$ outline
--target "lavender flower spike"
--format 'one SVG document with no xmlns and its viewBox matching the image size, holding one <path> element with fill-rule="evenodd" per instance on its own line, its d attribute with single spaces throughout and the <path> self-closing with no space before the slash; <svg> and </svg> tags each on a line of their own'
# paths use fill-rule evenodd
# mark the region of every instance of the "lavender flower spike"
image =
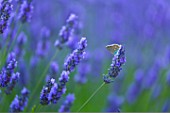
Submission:
<svg viewBox="0 0 170 113">
<path fill-rule="evenodd" d="M 8 94 L 11 94 L 12 91 L 18 81 L 20 74 L 21 73 L 16 72 L 18 73 L 13 73 L 11 78 L 10 82 L 5 91 L 7 95 Z"/>
<path fill-rule="evenodd" d="M 53 79 L 49 79 L 47 82 L 46 86 L 44 86 L 41 92 L 40 97 L 40 103 L 43 105 L 47 105 L 51 102 L 50 101 L 48 98 L 49 94 L 51 90 L 51 89 L 55 83 L 55 79 L 51 78 Z"/>
<path fill-rule="evenodd" d="M 21 6 L 20 11 L 18 17 L 19 21 L 20 19 L 22 23 L 29 22 L 30 22 L 32 15 L 33 11 L 33 7 L 32 3 L 28 1 L 24 1 Z"/>
<path fill-rule="evenodd" d="M 13 100 L 10 106 L 10 112 L 14 112 L 14 113 L 18 112 L 22 112 L 27 105 L 29 92 L 26 88 L 23 88 L 21 92 L 21 96 L 16 95 L 15 99 Z"/>
<path fill-rule="evenodd" d="M 54 87 L 52 87 L 50 92 L 48 98 L 53 104 L 56 104 L 61 97 L 66 91 L 66 83 L 68 82 L 69 78 L 68 74 L 69 76 L 69 72 L 63 71 L 59 79 L 59 84 L 57 84 L 57 83 L 52 86 Z"/>
<path fill-rule="evenodd" d="M 111 64 L 109 69 L 108 74 L 104 75 L 103 78 L 105 83 L 109 83 L 113 82 L 114 78 L 116 78 L 121 70 L 123 69 L 121 68 L 122 66 L 126 61 L 125 54 L 125 50 L 123 46 L 121 45 L 119 50 L 118 50 L 117 54 L 115 54 L 112 60 L 112 64 Z"/>
<path fill-rule="evenodd" d="M 83 59 L 85 54 L 84 49 L 86 48 L 87 44 L 87 39 L 84 37 L 83 37 L 78 44 L 78 48 L 75 50 L 73 52 L 66 60 L 66 62 L 64 64 L 64 69 L 67 71 L 72 72 L 74 69 L 76 65 L 78 65 L 79 62 Z"/>
<path fill-rule="evenodd" d="M 62 49 L 62 45 L 69 41 L 69 40 L 73 33 L 77 22 L 78 18 L 75 14 L 71 14 L 67 20 L 66 23 L 66 25 L 62 27 L 59 33 L 59 39 L 57 40 L 56 41 L 54 45 L 60 49 Z"/>
<path fill-rule="evenodd" d="M 70 109 L 75 99 L 75 98 L 74 94 L 68 94 L 65 101 L 64 100 L 63 106 L 62 104 L 59 110 L 59 112 L 70 112 Z"/>
<path fill-rule="evenodd" d="M 9 25 L 8 26 L 9 22 L 8 21 L 10 17 L 11 13 L 13 9 L 13 5 L 11 4 L 12 0 L 1 0 L 0 3 L 0 34 L 4 33 L 4 32 L 7 28 Z"/>
<path fill-rule="evenodd" d="M 0 76 L 0 87 L 7 87 L 9 82 L 10 82 L 11 78 L 12 74 L 13 76 L 14 70 L 15 69 L 17 65 L 17 60 L 16 62 L 14 53 L 11 52 L 8 56 L 8 58 L 6 63 L 2 70 L 1 69 Z"/>
</svg>

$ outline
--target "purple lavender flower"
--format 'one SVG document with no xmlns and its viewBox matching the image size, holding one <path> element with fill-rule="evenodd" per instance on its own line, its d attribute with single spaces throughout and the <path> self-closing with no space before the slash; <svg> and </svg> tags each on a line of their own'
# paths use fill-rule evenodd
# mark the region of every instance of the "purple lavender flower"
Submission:
<svg viewBox="0 0 170 113">
<path fill-rule="evenodd" d="M 32 16 L 33 10 L 33 6 L 31 2 L 26 0 L 24 1 L 23 2 L 21 5 L 20 11 L 18 17 L 19 21 L 20 19 L 22 23 L 29 22 L 30 22 Z"/>
<path fill-rule="evenodd" d="M 68 94 L 66 97 L 66 99 L 62 105 L 61 106 L 59 110 L 59 112 L 70 112 L 70 109 L 75 99 L 75 98 L 74 94 Z"/>
<path fill-rule="evenodd" d="M 10 106 L 10 112 L 19 112 L 23 111 L 22 107 L 20 105 L 20 96 L 19 98 L 17 94 L 14 100 L 13 100 Z"/>
<path fill-rule="evenodd" d="M 2 69 L 0 73 L 0 87 L 7 87 L 7 84 L 10 82 L 11 72 L 9 77 L 8 74 L 6 70 L 4 69 Z"/>
<path fill-rule="evenodd" d="M 48 99 L 54 104 L 56 104 L 61 97 L 66 91 L 66 83 L 68 82 L 69 78 L 68 74 L 69 76 L 69 72 L 63 71 L 61 74 L 60 78 L 59 79 L 59 84 L 56 83 L 52 88 L 49 94 L 49 95 Z"/>
<path fill-rule="evenodd" d="M 44 86 L 41 92 L 40 97 L 40 103 L 43 105 L 48 105 L 50 102 L 48 98 L 49 92 L 50 94 L 51 89 L 55 83 L 55 79 L 51 78 L 53 79 L 49 79 L 47 82 L 46 86 Z"/>
<path fill-rule="evenodd" d="M 40 99 L 41 101 L 40 103 L 44 105 L 50 104 L 49 103 L 49 101 L 54 104 L 56 104 L 61 97 L 66 91 L 66 83 L 67 83 L 69 79 L 69 75 L 71 71 L 69 67 L 73 65 L 74 65 L 74 69 L 75 67 L 79 63 L 81 59 L 83 59 L 84 54 L 84 50 L 87 45 L 87 41 L 86 38 L 82 38 L 79 43 L 79 45 L 77 49 L 73 51 L 73 52 L 67 59 L 65 63 L 65 64 L 69 64 L 64 66 L 66 66 L 66 69 L 62 71 L 61 75 L 60 76 L 58 81 L 60 82 L 58 84 L 56 83 L 52 85 L 50 85 L 50 89 L 48 85 L 45 86 L 47 87 L 44 87 L 41 93 Z M 47 97 L 48 95 L 48 99 Z"/>
<path fill-rule="evenodd" d="M 6 66 L 6 70 L 14 70 L 17 66 L 17 61 L 14 59 L 10 60 L 9 62 L 7 62 Z"/>
<path fill-rule="evenodd" d="M 20 74 L 21 73 L 16 72 L 18 73 L 13 73 L 11 78 L 10 81 L 10 82 L 5 91 L 7 95 L 8 94 L 11 94 L 12 91 L 18 81 Z"/>
<path fill-rule="evenodd" d="M 66 81 L 67 83 L 69 79 L 69 74 L 71 74 L 67 71 L 62 71 L 61 75 L 59 79 L 59 86 L 65 86 L 66 85 Z"/>
<path fill-rule="evenodd" d="M 122 65 L 126 62 L 125 54 L 125 50 L 123 46 L 122 45 L 118 52 L 118 54 L 114 55 L 113 59 L 112 60 L 112 65 L 111 63 L 110 68 L 108 74 L 104 75 L 103 78 L 105 83 L 108 83 L 113 82 L 114 78 L 117 77 L 119 73 L 122 69 L 122 67 L 121 69 Z"/>
<path fill-rule="evenodd" d="M 76 25 L 78 17 L 74 14 L 71 14 L 67 20 L 66 23 L 66 25 L 62 27 L 62 28 L 59 33 L 59 37 L 60 37 L 57 41 L 56 39 L 55 46 L 58 47 L 60 49 L 62 49 L 62 45 L 69 41 L 69 39 L 72 35 L 74 31 L 74 28 Z"/>
<path fill-rule="evenodd" d="M 12 0 L 1 0 L 0 3 L 0 34 L 4 33 L 4 32 L 7 28 L 9 26 L 9 22 L 8 21 L 10 17 L 11 13 L 13 9 L 13 5 L 11 4 Z"/>
<path fill-rule="evenodd" d="M 74 14 L 70 14 L 69 18 L 66 20 L 68 26 L 74 28 L 76 26 L 78 17 Z"/>
<path fill-rule="evenodd" d="M 7 87 L 9 82 L 10 82 L 11 78 L 12 74 L 13 75 L 15 67 L 16 69 L 17 63 L 17 62 L 14 57 L 15 55 L 12 53 L 11 52 L 8 56 L 7 61 L 5 65 L 2 69 L 0 73 L 0 87 Z"/>
<path fill-rule="evenodd" d="M 87 45 L 87 41 L 86 38 L 83 37 L 78 44 L 78 48 L 72 52 L 72 53 L 66 60 L 64 64 L 64 69 L 67 71 L 72 72 L 74 69 L 76 65 L 78 65 L 79 62 L 83 59 L 85 54 L 84 49 L 85 49 Z"/>
<path fill-rule="evenodd" d="M 57 103 L 58 98 L 59 98 L 57 94 L 58 94 L 57 90 L 58 92 L 58 84 L 56 82 L 51 89 L 51 90 L 47 98 L 48 100 L 49 101 L 50 101 L 55 104 Z"/>
<path fill-rule="evenodd" d="M 21 96 L 16 95 L 15 99 L 13 100 L 10 106 L 10 112 L 22 112 L 27 105 L 28 101 L 28 99 L 29 91 L 25 88 L 23 88 L 21 92 Z"/>
</svg>

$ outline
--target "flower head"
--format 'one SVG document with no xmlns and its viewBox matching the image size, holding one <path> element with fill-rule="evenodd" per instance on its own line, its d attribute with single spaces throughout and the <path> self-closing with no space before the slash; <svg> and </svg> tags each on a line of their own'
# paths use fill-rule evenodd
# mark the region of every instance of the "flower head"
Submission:
<svg viewBox="0 0 170 113">
<path fill-rule="evenodd" d="M 10 81 L 10 82 L 7 87 L 5 91 L 7 95 L 8 94 L 11 94 L 12 91 L 18 81 L 20 74 L 21 73 L 16 72 L 18 73 L 13 73 L 11 78 Z"/>
<path fill-rule="evenodd" d="M 23 1 L 21 5 L 20 11 L 18 17 L 18 19 L 22 21 L 22 23 L 29 22 L 30 22 L 32 15 L 33 11 L 33 7 L 32 3 L 27 1 Z"/>
<path fill-rule="evenodd" d="M 112 60 L 112 64 L 111 64 L 109 69 L 108 74 L 104 75 L 103 78 L 105 83 L 108 83 L 113 82 L 114 78 L 118 76 L 119 72 L 122 70 L 122 66 L 126 61 L 125 54 L 125 50 L 123 46 L 121 45 L 120 49 L 119 49 L 117 54 L 115 54 Z"/>
<path fill-rule="evenodd" d="M 10 106 L 10 112 L 22 112 L 27 105 L 28 101 L 28 96 L 29 92 L 26 88 L 23 88 L 22 92 L 21 90 L 21 96 L 16 95 L 15 99 L 13 100 Z"/>
<path fill-rule="evenodd" d="M 64 64 L 64 69 L 67 71 L 71 72 L 75 69 L 76 65 L 78 65 L 81 60 L 83 59 L 85 54 L 84 49 L 85 49 L 87 45 L 87 41 L 85 37 L 83 37 L 78 44 L 79 44 L 78 48 L 73 51 L 71 55 L 70 53 L 70 55 L 66 60 Z"/>
<path fill-rule="evenodd" d="M 57 84 L 56 82 L 54 86 L 53 84 L 53 87 L 52 87 L 50 92 L 49 95 L 48 99 L 54 104 L 56 104 L 63 94 L 65 93 L 66 89 L 66 83 L 68 82 L 69 78 L 68 74 L 69 76 L 69 72 L 63 71 L 61 74 L 60 78 L 59 79 L 59 83 Z"/>
<path fill-rule="evenodd" d="M 51 102 L 50 101 L 48 98 L 49 94 L 51 90 L 51 89 L 55 83 L 55 79 L 52 78 L 48 80 L 46 84 L 46 86 L 44 86 L 41 92 L 40 97 L 40 103 L 43 105 L 47 105 Z"/>
<path fill-rule="evenodd" d="M 59 38 L 60 39 L 56 40 L 55 45 L 57 47 L 60 49 L 62 48 L 62 45 L 69 41 L 70 38 L 73 34 L 77 21 L 78 17 L 74 14 L 71 14 L 67 20 L 66 23 L 66 25 L 62 27 L 59 33 Z"/>
<path fill-rule="evenodd" d="M 19 76 L 19 73 L 14 73 L 14 70 L 17 66 L 17 61 L 15 59 L 15 55 L 12 51 L 9 55 L 8 53 L 8 57 L 5 65 L 2 69 L 0 73 L 0 87 L 7 87 L 8 85 L 7 91 L 9 87 L 11 92 L 11 90 L 12 90 L 15 85 L 13 84 L 16 84 L 17 80 L 15 80 L 19 78 L 18 74 Z"/>
</svg>

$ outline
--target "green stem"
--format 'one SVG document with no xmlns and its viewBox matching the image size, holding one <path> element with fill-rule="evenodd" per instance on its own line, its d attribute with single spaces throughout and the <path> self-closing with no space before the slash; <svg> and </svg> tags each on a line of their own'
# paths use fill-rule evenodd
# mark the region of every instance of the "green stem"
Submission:
<svg viewBox="0 0 170 113">
<path fill-rule="evenodd" d="M 96 94 L 105 84 L 105 82 L 103 82 L 93 93 L 85 102 L 78 110 L 77 112 L 80 112 L 86 105 Z"/>
<path fill-rule="evenodd" d="M 28 100 L 32 100 L 35 95 L 36 92 L 39 86 L 43 80 L 47 72 L 51 62 L 54 60 L 57 55 L 58 51 L 55 52 L 55 53 L 46 67 L 40 77 L 39 80 L 35 86 L 30 96 L 30 99 Z M 30 104 L 27 104 L 30 105 L 31 104 L 29 101 Z M 29 110 L 29 106 L 28 105 L 28 108 Z M 39 92 L 40 92 L 40 91 L 39 90 Z"/>
<path fill-rule="evenodd" d="M 37 107 L 36 111 L 39 112 L 40 109 L 41 111 L 41 106 L 40 103 Z"/>
</svg>

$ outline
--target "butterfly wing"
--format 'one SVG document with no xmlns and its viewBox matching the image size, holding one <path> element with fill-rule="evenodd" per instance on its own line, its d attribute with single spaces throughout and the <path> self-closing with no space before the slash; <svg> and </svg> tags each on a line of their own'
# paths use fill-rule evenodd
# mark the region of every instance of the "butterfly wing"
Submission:
<svg viewBox="0 0 170 113">
<path fill-rule="evenodd" d="M 113 55 L 117 54 L 118 50 L 119 50 L 121 45 L 115 44 L 111 44 L 113 45 L 107 45 L 106 47 L 108 50 L 109 51 L 113 54 L 115 54 Z"/>
</svg>

